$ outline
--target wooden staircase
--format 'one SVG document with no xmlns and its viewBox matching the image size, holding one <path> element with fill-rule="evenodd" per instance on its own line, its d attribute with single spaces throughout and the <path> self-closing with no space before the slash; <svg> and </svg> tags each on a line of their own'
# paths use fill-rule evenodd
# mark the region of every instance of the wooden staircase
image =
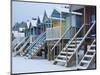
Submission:
<svg viewBox="0 0 100 75">
<path fill-rule="evenodd" d="M 80 62 L 78 66 L 78 69 L 90 69 L 88 68 L 92 65 L 91 64 L 95 63 L 95 59 L 96 49 L 96 41 L 94 40 L 91 45 L 89 49 L 88 49 L 86 53 Z"/>
<path fill-rule="evenodd" d="M 68 66 L 72 66 L 73 63 L 75 63 L 75 62 L 73 62 L 73 59 L 75 59 L 75 52 L 78 46 L 78 48 L 82 40 L 82 38 L 76 38 L 76 40 L 74 40 L 70 43 L 70 45 L 67 47 L 67 49 L 66 48 L 63 48 L 63 50 L 60 52 L 60 54 L 57 56 L 57 58 L 55 59 L 54 64 L 56 64 L 58 62 L 62 63 L 62 61 L 64 66 L 67 66 L 68 65 Z M 67 65 L 66 65 L 66 62 L 67 62 Z M 70 62 L 72 62 L 70 63 Z M 70 42 L 70 41 L 69 41 Z M 67 58 L 67 59 L 66 59 Z M 71 63 L 72 63 L 72 64 Z"/>
<path fill-rule="evenodd" d="M 82 26 L 77 32 L 71 40 L 70 39 L 67 45 L 66 43 L 66 45 L 61 51 L 57 57 L 55 58 L 54 63 L 54 64 L 58 64 L 57 63 L 62 65 L 65 66 L 70 67 L 74 65 L 78 65 L 78 51 L 80 47 L 83 43 L 90 32 L 93 28 L 95 24 L 95 22 L 94 20 L 92 25 L 89 29 L 85 34 L 83 37 L 78 37 L 79 33 L 82 31 L 85 26 L 86 25 L 82 25 Z"/>
<path fill-rule="evenodd" d="M 14 49 L 14 56 L 19 55 L 20 55 L 21 52 L 26 49 L 29 45 L 30 41 L 29 37 L 25 37 L 22 41 L 20 41 Z"/>
<path fill-rule="evenodd" d="M 46 40 L 46 32 L 45 32 L 40 35 L 39 36 L 31 45 L 26 51 L 25 54 L 25 56 L 29 58 L 33 58 L 33 56 L 37 55 L 37 54 L 41 49 L 41 47 L 45 44 Z"/>
</svg>

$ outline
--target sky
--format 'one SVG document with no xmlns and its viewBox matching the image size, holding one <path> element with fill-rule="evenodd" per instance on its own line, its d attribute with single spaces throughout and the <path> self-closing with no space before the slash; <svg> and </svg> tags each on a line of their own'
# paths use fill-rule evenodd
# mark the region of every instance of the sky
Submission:
<svg viewBox="0 0 100 75">
<path fill-rule="evenodd" d="M 58 8 L 60 8 L 68 5 L 53 4 L 38 3 L 28 2 L 23 2 L 13 1 L 12 4 L 12 27 L 16 22 L 20 22 L 19 23 L 23 21 L 27 22 L 27 20 L 31 20 L 33 18 L 31 17 L 37 18 L 39 16 L 41 20 L 42 20 L 44 13 L 44 11 L 46 11 L 48 16 L 50 16 L 53 10 L 53 9 Z"/>
</svg>

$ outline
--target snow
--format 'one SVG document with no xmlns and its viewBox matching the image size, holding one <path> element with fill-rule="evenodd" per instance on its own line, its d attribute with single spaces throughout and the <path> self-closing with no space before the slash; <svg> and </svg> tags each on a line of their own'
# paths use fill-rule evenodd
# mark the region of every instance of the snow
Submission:
<svg viewBox="0 0 100 75">
<path fill-rule="evenodd" d="M 37 26 L 37 17 L 36 20 L 31 19 L 27 21 L 27 25 L 28 29 L 30 25 L 30 22 L 32 26 L 35 27 Z"/>
<path fill-rule="evenodd" d="M 32 26 L 36 27 L 37 25 L 37 19 L 35 20 L 31 20 L 31 22 Z"/>
<path fill-rule="evenodd" d="M 13 31 L 11 32 L 15 35 L 13 36 L 17 38 L 24 37 L 25 33 L 22 33 L 17 31 Z"/>
<path fill-rule="evenodd" d="M 19 31 L 24 31 L 26 29 L 24 28 L 19 28 Z"/>
<path fill-rule="evenodd" d="M 76 68 L 75 67 L 71 68 L 68 68 L 63 66 L 57 65 L 53 65 L 53 61 L 49 61 L 45 59 L 27 59 L 24 57 L 20 57 L 16 56 L 18 57 L 12 57 L 12 72 L 15 73 L 21 73 L 34 72 L 40 72 L 51 71 L 55 71 L 68 70 L 75 70 Z"/>
</svg>

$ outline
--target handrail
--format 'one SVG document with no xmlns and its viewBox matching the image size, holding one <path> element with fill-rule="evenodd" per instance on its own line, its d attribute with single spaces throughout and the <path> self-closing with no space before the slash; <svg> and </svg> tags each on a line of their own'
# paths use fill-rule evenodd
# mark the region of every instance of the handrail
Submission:
<svg viewBox="0 0 100 75">
<path fill-rule="evenodd" d="M 77 52 L 82 43 L 84 42 L 85 39 L 88 35 L 94 26 L 95 24 L 95 20 L 90 28 L 85 35 L 83 38 L 80 44 L 78 46 L 75 51 L 74 54 L 77 53 Z M 76 60 L 78 59 L 78 56 L 76 56 Z M 76 61 L 76 63 L 78 65 L 78 61 Z M 76 54 L 77 55 L 77 54 Z"/>
<path fill-rule="evenodd" d="M 31 44 L 33 45 L 31 45 L 26 49 L 28 50 L 32 49 L 35 44 L 47 33 L 45 32 L 41 34 L 40 34 L 38 38 Z"/>
<path fill-rule="evenodd" d="M 56 43 L 50 51 L 52 52 L 56 46 L 57 44 L 58 46 L 58 44 L 65 35 L 66 34 L 68 30 L 70 30 L 72 26 L 70 27 L 69 28 L 69 29 L 65 31 L 63 35 L 61 37 Z"/>
<path fill-rule="evenodd" d="M 95 41 L 95 39 L 94 39 L 91 45 L 93 45 L 93 44 Z M 90 50 L 91 46 L 87 49 Z"/>
<path fill-rule="evenodd" d="M 85 25 L 83 24 L 76 34 L 74 36 L 68 43 L 68 46 L 66 43 L 66 47 L 68 47 L 70 44 L 79 33 Z"/>
<path fill-rule="evenodd" d="M 22 52 L 22 50 L 27 44 L 27 42 L 28 44 L 30 40 L 28 39 L 22 47 L 18 50 L 16 54 L 18 54 L 21 50 Z"/>
<path fill-rule="evenodd" d="M 92 29 L 95 24 L 95 20 L 92 25 L 83 38 L 81 42 L 78 46 L 73 54 L 78 53 L 77 52 L 77 51 L 81 45 L 84 41 L 85 39 L 88 35 Z M 76 36 L 78 35 L 81 30 L 85 25 L 83 25 L 75 35 L 69 43 L 69 44 L 65 46 L 67 49 L 68 47 Z M 78 65 L 78 61 L 77 60 L 78 60 L 78 56 L 77 55 L 79 54 L 76 54 L 76 61 L 76 65 Z M 68 62 L 67 59 L 67 53 L 66 56 L 66 62 Z M 67 63 L 66 64 L 67 66 Z"/>
<path fill-rule="evenodd" d="M 21 43 L 17 40 L 19 39 L 14 39 L 12 42 L 11 48 L 12 46 L 13 50 L 17 45 L 19 43 Z M 16 43 L 16 41 L 17 41 L 17 42 Z"/>
<path fill-rule="evenodd" d="M 29 50 L 28 54 L 30 54 L 31 51 L 31 54 L 33 50 L 32 47 L 33 49 L 36 45 L 36 43 L 38 43 L 42 42 L 47 38 L 43 36 L 45 35 L 46 37 L 46 33 L 45 31 L 41 37 L 38 37 L 40 38 L 36 41 L 35 42 L 31 47 L 32 48 L 27 49 Z M 31 55 L 32 57 L 32 54 Z"/>
<path fill-rule="evenodd" d="M 91 60 L 90 59 L 90 63 L 92 62 L 93 58 L 94 58 L 96 53 L 94 51 L 94 54 Z M 87 68 L 88 67 L 89 67 L 90 64 L 88 62 Z M 95 39 L 92 44 L 93 46 L 93 44 L 95 41 Z M 90 46 L 90 48 L 91 48 L 91 47 Z"/>
<path fill-rule="evenodd" d="M 45 33 L 41 38 L 37 40 L 35 44 L 33 46 L 32 48 L 31 46 L 31 50 L 34 46 L 35 45 L 36 45 L 36 44 L 41 42 L 45 39 L 44 38 L 46 39 L 47 38 L 43 36 L 45 35 L 46 37 Z"/>
<path fill-rule="evenodd" d="M 38 40 L 37 41 L 33 46 L 32 48 L 31 46 L 31 50 L 36 44 L 37 46 L 37 44 L 42 42 L 44 38 L 43 37 Z"/>
<path fill-rule="evenodd" d="M 85 56 L 87 52 L 85 54 L 79 63 L 80 66 L 81 62 L 84 58 L 84 56 Z M 93 44 L 95 41 L 95 39 L 94 39 L 91 45 L 93 45 Z M 91 46 L 87 49 L 90 50 Z"/>
<path fill-rule="evenodd" d="M 81 27 L 71 40 L 68 44 L 68 46 L 66 43 L 66 47 L 68 47 L 73 40 L 75 38 L 85 25 L 83 24 Z M 57 44 L 58 44 L 63 37 L 66 33 L 68 31 L 66 31 L 60 39 L 56 44 L 56 45 L 54 45 L 52 49 L 51 48 L 51 53 Z"/>
<path fill-rule="evenodd" d="M 69 46 L 74 39 L 76 36 L 77 38 L 77 36 L 85 25 L 89 25 L 87 24 L 83 24 L 76 34 L 74 36 L 68 43 L 67 45 L 66 43 L 66 48 Z"/>
<path fill-rule="evenodd" d="M 32 44 L 29 48 L 33 48 L 31 47 L 35 45 L 33 44 L 36 44 L 39 39 L 42 39 L 40 38 L 44 36 L 43 35 L 47 32 L 45 32 L 41 34 L 40 35 Z"/>
<path fill-rule="evenodd" d="M 25 37 L 21 42 L 20 41 L 18 45 L 17 43 L 17 46 L 16 45 L 14 49 L 15 51 L 18 46 L 19 47 L 20 44 L 24 42 L 25 42 L 26 39 L 28 39 L 28 37 Z"/>
<path fill-rule="evenodd" d="M 81 61 L 84 59 L 84 55 L 79 64 L 80 66 Z M 95 41 L 95 39 L 94 39 L 91 45 L 93 45 L 93 44 Z M 91 46 L 87 49 L 90 50 Z M 85 55 L 86 53 L 87 53 L 86 51 Z"/>
<path fill-rule="evenodd" d="M 94 22 L 90 28 L 87 32 L 79 45 L 76 50 L 77 51 L 80 46 L 83 42 L 84 40 L 88 35 L 94 26 L 95 24 L 95 20 Z"/>
</svg>

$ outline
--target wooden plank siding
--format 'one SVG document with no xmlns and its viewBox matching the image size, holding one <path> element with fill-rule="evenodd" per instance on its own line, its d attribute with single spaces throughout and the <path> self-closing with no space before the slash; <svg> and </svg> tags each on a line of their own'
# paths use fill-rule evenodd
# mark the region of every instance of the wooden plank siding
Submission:
<svg viewBox="0 0 100 75">
<path fill-rule="evenodd" d="M 58 20 L 52 20 L 52 27 L 55 27 L 60 26 L 60 21 Z"/>
<path fill-rule="evenodd" d="M 85 20 L 87 25 L 88 24 L 86 27 L 85 31 L 87 31 L 90 27 L 90 22 L 91 21 L 90 17 L 91 19 L 94 14 L 96 18 L 96 10 L 95 6 L 85 6 L 86 11 L 85 16 Z M 82 24 L 80 25 L 84 24 L 84 8 L 82 8 L 78 10 L 74 10 L 77 12 L 81 12 L 83 14 L 82 17 Z M 83 28 L 83 33 L 81 34 L 84 34 L 84 30 Z"/>
<path fill-rule="evenodd" d="M 65 28 L 69 28 L 69 25 L 67 25 L 65 20 L 62 20 L 60 23 L 60 20 L 53 20 L 52 23 L 52 28 L 57 27 L 61 28 L 61 35 L 64 33 L 65 29 Z"/>
</svg>

